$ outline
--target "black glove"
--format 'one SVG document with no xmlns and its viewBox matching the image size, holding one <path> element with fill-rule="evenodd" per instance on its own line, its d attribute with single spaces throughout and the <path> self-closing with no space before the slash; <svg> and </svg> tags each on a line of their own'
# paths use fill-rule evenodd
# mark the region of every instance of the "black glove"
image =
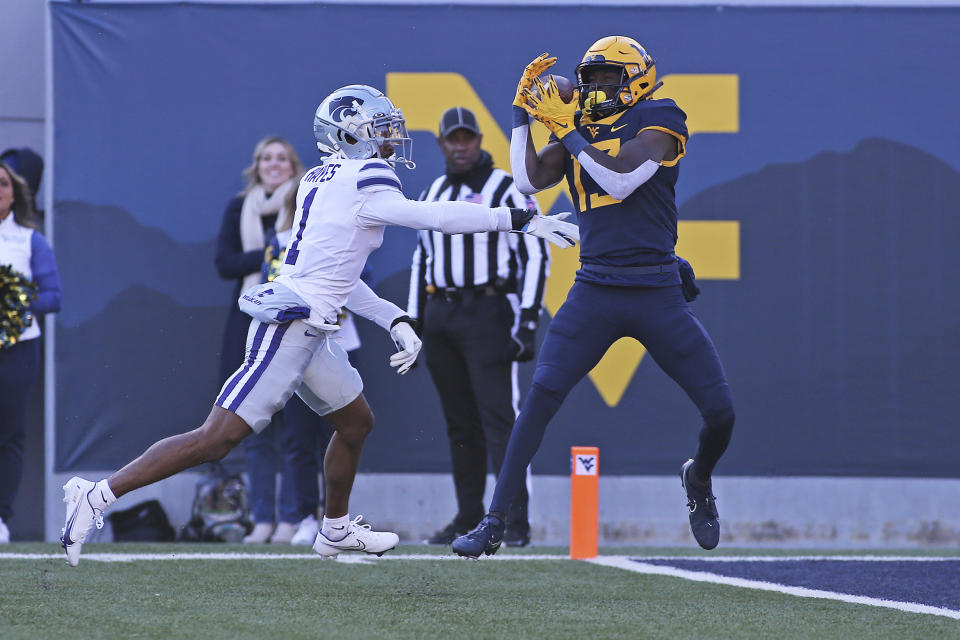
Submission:
<svg viewBox="0 0 960 640">
<path fill-rule="evenodd" d="M 535 347 L 536 329 L 518 328 L 511 338 L 515 351 L 512 360 L 519 362 L 526 362 L 533 359 L 535 352 Z"/>
<path fill-rule="evenodd" d="M 535 354 L 537 321 L 538 317 L 538 311 L 530 309 L 522 309 L 520 316 L 520 321 L 517 330 L 511 337 L 511 347 L 513 351 L 511 359 L 518 362 L 526 362 L 532 360 Z"/>
</svg>

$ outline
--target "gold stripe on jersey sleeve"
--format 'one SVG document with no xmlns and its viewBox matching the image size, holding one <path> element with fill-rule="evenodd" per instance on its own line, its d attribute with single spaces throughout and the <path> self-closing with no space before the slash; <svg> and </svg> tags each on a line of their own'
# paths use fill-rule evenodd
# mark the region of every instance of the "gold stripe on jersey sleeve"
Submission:
<svg viewBox="0 0 960 640">
<path fill-rule="evenodd" d="M 686 150 L 685 148 L 686 138 L 680 134 L 668 128 L 657 126 L 649 126 L 638 131 L 637 135 L 647 130 L 654 130 L 666 133 L 674 137 L 678 142 L 678 154 L 675 159 L 669 161 L 665 160 L 661 162 L 662 166 L 670 167 L 676 165 L 679 160 L 685 156 Z"/>
</svg>

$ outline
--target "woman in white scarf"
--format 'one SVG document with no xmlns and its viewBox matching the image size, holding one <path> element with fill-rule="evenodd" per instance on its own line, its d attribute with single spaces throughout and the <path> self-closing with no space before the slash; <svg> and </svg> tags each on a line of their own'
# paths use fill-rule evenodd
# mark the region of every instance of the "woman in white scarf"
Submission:
<svg viewBox="0 0 960 640">
<path fill-rule="evenodd" d="M 294 211 L 285 205 L 286 195 L 296 188 L 304 169 L 295 150 L 287 140 L 276 136 L 263 139 L 255 146 L 252 164 L 242 172 L 247 182 L 244 190 L 228 203 L 221 225 L 215 261 L 219 275 L 224 279 L 236 281 L 230 304 L 221 355 L 221 379 L 225 379 L 240 366 L 244 356 L 247 330 L 251 319 L 239 310 L 236 301 L 242 290 L 260 282 L 265 247 L 279 229 L 289 228 Z M 274 485 L 273 477 L 276 471 L 271 430 L 246 439 L 248 470 L 251 480 L 251 504 L 254 521 L 257 525 L 254 541 L 266 543 L 274 529 L 275 516 Z M 289 485 L 281 495 L 279 521 L 288 530 L 301 520 L 296 513 L 296 506 Z M 263 437 L 270 438 L 271 442 L 256 442 Z M 285 536 L 275 534 L 279 541 Z"/>
</svg>

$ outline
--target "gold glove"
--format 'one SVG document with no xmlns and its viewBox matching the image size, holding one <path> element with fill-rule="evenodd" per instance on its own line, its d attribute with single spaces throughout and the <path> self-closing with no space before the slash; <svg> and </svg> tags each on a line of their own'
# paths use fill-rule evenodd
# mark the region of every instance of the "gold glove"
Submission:
<svg viewBox="0 0 960 640">
<path fill-rule="evenodd" d="M 560 140 L 574 130 L 574 116 L 577 109 L 579 92 L 575 91 L 573 96 L 569 103 L 565 103 L 561 98 L 556 83 L 552 77 L 546 86 L 537 78 L 534 83 L 537 93 L 527 90 L 523 94 L 525 101 L 523 108 L 535 119 L 542 123 Z"/>
<path fill-rule="evenodd" d="M 548 53 L 544 52 L 526 66 L 518 86 L 517 91 L 513 105 L 519 107 L 523 108 L 525 100 L 522 92 L 529 90 L 532 87 L 535 80 L 556 63 L 556 57 L 549 57 Z"/>
</svg>

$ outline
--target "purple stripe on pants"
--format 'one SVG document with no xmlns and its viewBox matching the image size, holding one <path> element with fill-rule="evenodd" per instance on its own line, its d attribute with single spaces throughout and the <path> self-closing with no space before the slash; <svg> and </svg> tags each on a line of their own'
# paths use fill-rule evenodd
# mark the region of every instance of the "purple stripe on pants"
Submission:
<svg viewBox="0 0 960 640">
<path fill-rule="evenodd" d="M 215 404 L 222 407 L 227 398 L 241 379 L 247 372 L 255 360 L 256 354 L 260 347 L 267 329 L 269 325 L 261 323 L 255 334 L 248 358 L 242 369 L 235 373 L 226 387 L 217 399 Z"/>
<path fill-rule="evenodd" d="M 278 325 L 263 360 L 256 368 L 239 393 L 227 409 L 235 412 L 238 407 L 249 393 L 266 370 L 275 354 L 284 334 L 291 324 Z"/>
</svg>

